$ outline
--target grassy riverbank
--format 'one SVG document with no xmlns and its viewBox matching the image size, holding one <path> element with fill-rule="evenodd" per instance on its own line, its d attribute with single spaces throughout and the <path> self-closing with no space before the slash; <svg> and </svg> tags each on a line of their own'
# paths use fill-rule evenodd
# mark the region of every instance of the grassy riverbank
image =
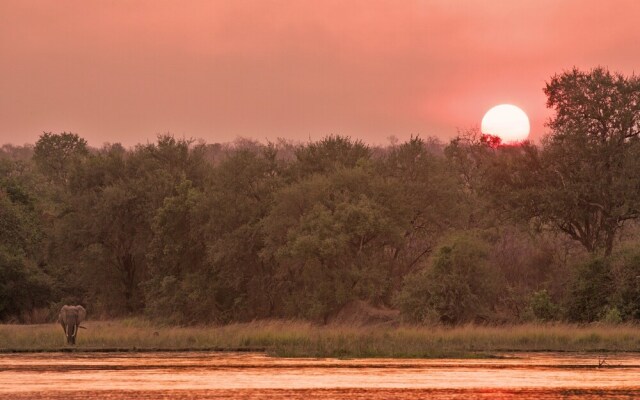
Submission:
<svg viewBox="0 0 640 400">
<path fill-rule="evenodd" d="M 630 325 L 605 326 L 545 325 L 526 325 L 491 327 L 471 325 L 451 328 L 441 327 L 395 327 L 318 326 L 303 322 L 265 321 L 214 327 L 160 327 L 141 320 L 119 320 L 115 321 L 90 321 L 83 324 L 88 328 L 78 333 L 77 350 L 107 350 L 111 349 L 132 350 L 262 350 L 271 355 L 286 357 L 406 357 L 413 358 L 464 357 L 482 357 L 505 351 L 590 351 L 596 352 L 640 351 L 640 326 Z M 66 348 L 62 329 L 56 324 L 37 325 L 0 325 L 0 351 L 53 351 Z"/>
</svg>

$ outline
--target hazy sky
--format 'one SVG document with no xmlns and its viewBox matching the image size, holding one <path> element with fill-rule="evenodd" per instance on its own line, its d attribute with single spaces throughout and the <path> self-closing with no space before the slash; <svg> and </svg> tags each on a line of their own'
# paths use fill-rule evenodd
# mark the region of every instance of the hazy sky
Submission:
<svg viewBox="0 0 640 400">
<path fill-rule="evenodd" d="M 531 118 L 533 140 L 545 133 L 544 122 L 549 116 L 542 87 L 552 75 L 574 66 L 585 68 L 601 65 L 630 75 L 640 63 L 640 0 L 533 0 L 313 1 L 76 0 L 26 1 L 0 0 L 0 143 L 33 143 L 43 131 L 78 133 L 96 147 L 105 142 L 120 142 L 127 145 L 154 140 L 157 134 L 169 132 L 179 136 L 202 138 L 209 142 L 229 141 L 238 136 L 257 138 L 318 139 L 328 134 L 341 134 L 375 143 L 385 143 L 391 134 L 403 140 L 414 134 L 451 138 L 460 129 L 478 126 L 484 113 L 493 105 L 508 102 L 522 107 Z"/>
</svg>

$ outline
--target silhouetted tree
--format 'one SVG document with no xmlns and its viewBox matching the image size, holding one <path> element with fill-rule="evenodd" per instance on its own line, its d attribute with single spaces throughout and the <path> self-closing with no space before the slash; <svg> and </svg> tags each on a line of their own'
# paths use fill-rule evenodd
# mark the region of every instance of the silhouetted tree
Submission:
<svg viewBox="0 0 640 400">
<path fill-rule="evenodd" d="M 34 153 L 33 158 L 36 164 L 42 173 L 57 182 L 66 182 L 69 175 L 71 166 L 81 158 L 88 155 L 87 142 L 76 134 L 64 132 L 59 134 L 55 134 L 46 132 L 41 135 L 34 148 Z"/>
</svg>

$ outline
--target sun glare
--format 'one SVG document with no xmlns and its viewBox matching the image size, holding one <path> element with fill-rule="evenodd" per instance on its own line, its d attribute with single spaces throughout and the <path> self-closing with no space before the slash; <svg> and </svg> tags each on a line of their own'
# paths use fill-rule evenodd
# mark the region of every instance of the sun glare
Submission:
<svg viewBox="0 0 640 400">
<path fill-rule="evenodd" d="M 523 141 L 528 137 L 530 130 L 530 125 L 529 120 L 525 112 L 518 107 L 510 104 L 501 104 L 490 109 L 484 116 L 481 123 L 481 133 L 499 137 L 503 143 L 511 143 Z"/>
</svg>

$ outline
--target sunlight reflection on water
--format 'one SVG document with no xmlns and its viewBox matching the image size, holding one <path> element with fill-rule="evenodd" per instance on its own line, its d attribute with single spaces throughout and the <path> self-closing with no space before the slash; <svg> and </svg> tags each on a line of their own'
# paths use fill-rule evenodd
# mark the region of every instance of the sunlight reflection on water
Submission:
<svg viewBox="0 0 640 400">
<path fill-rule="evenodd" d="M 138 398 L 196 399 L 211 398 L 325 399 L 334 398 L 389 398 L 414 399 L 427 397 L 444 399 L 473 398 L 633 398 L 640 397 L 640 354 L 609 355 L 603 368 L 598 368 L 598 355 L 528 354 L 515 354 L 503 359 L 465 360 L 430 360 L 362 359 L 355 360 L 270 358 L 260 354 L 190 352 L 186 353 L 159 353 L 89 353 L 9 354 L 0 356 L 0 397 L 13 399 Z"/>
</svg>

